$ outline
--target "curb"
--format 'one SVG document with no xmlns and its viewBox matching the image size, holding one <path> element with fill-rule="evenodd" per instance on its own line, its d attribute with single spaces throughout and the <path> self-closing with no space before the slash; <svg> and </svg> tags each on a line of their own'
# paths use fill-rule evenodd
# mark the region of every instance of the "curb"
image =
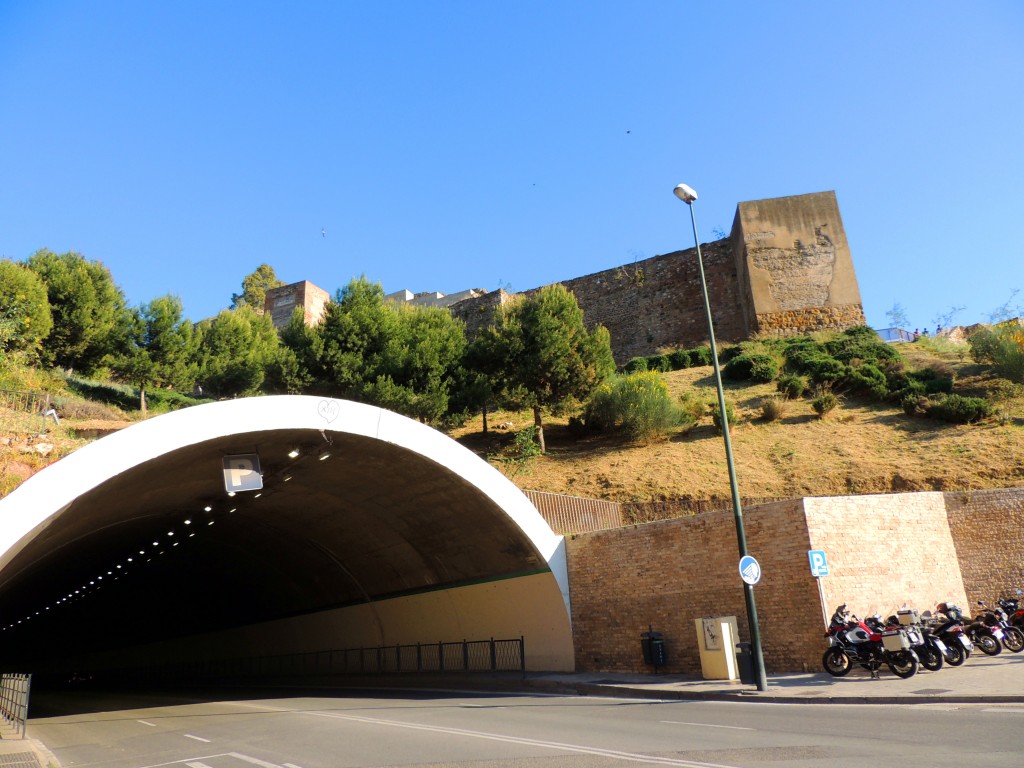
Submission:
<svg viewBox="0 0 1024 768">
<path fill-rule="evenodd" d="M 1024 703 L 1024 695 L 1010 694 L 981 694 L 977 695 L 957 694 L 914 696 L 901 695 L 883 696 L 855 696 L 833 695 L 823 696 L 785 695 L 749 690 L 733 692 L 719 691 L 694 691 L 653 689 L 583 683 L 558 683 L 538 686 L 531 683 L 530 687 L 543 688 L 552 692 L 615 698 L 641 698 L 665 700 L 727 701 L 733 702 L 787 704 L 866 704 L 903 705 L 946 703 L 953 704 L 1015 704 Z"/>
</svg>

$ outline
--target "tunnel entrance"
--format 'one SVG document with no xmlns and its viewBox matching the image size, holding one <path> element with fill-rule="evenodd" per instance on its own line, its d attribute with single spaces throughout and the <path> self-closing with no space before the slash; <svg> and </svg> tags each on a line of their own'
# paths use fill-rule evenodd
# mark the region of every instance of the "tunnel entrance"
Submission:
<svg viewBox="0 0 1024 768">
<path fill-rule="evenodd" d="M 91 444 L 34 476 L 0 503 L 0 651 L 4 668 L 33 668 L 55 672 L 113 663 L 141 665 L 310 652 L 336 648 L 433 643 L 495 637 L 524 637 L 528 669 L 571 670 L 572 646 L 562 544 L 519 490 L 485 462 L 434 429 L 376 407 L 300 395 L 246 399 L 200 406 L 151 419 Z M 262 487 L 229 495 L 225 482 L 226 457 L 257 456 Z"/>
</svg>

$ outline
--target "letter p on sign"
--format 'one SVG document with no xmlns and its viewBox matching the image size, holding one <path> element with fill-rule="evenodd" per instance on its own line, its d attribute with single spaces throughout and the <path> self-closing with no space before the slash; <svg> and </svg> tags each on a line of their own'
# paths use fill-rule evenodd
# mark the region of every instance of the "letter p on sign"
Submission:
<svg viewBox="0 0 1024 768">
<path fill-rule="evenodd" d="M 223 458 L 223 465 L 225 488 L 229 493 L 234 492 L 260 490 L 263 486 L 258 454 L 246 454 L 244 455 L 227 456 Z"/>
</svg>

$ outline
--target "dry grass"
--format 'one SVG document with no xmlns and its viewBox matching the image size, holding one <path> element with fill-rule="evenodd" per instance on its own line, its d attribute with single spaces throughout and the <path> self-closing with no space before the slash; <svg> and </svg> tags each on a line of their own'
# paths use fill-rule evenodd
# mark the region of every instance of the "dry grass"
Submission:
<svg viewBox="0 0 1024 768">
<path fill-rule="evenodd" d="M 788 402 L 783 418 L 770 422 L 762 416 L 762 402 L 775 395 L 775 384 L 740 386 L 726 382 L 726 395 L 736 403 L 736 422 L 730 434 L 740 492 L 744 497 L 775 498 L 929 490 L 964 490 L 1014 486 L 1024 484 L 1024 396 L 1012 396 L 1000 403 L 1003 417 L 969 427 L 906 417 L 898 406 L 848 398 L 824 419 L 816 416 L 808 398 Z M 624 443 L 606 435 L 575 440 L 568 432 L 565 419 L 546 420 L 548 454 L 533 463 L 530 471 L 512 478 L 519 487 L 621 501 L 729 498 L 730 492 L 723 442 L 707 415 L 696 425 L 661 442 L 645 445 Z M 958 372 L 957 392 L 979 396 L 999 386 L 998 380 L 952 353 L 945 362 Z M 709 402 L 715 397 L 711 368 L 700 368 L 664 374 L 674 395 L 697 388 Z M 503 433 L 481 434 L 479 418 L 451 434 L 480 455 L 487 455 L 509 437 Z M 510 420 L 518 429 L 533 423 L 529 413 L 492 413 L 491 424 Z M 906 356 L 916 367 L 934 364 L 940 357 L 928 350 L 910 349 Z"/>
</svg>

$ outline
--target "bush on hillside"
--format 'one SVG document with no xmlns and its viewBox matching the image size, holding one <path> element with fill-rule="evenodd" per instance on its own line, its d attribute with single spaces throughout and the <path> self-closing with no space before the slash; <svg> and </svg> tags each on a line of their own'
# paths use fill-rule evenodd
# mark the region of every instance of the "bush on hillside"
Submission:
<svg viewBox="0 0 1024 768">
<path fill-rule="evenodd" d="M 627 374 L 632 373 L 643 372 L 648 370 L 648 362 L 646 357 L 634 357 L 627 362 L 622 368 L 622 372 Z"/>
<path fill-rule="evenodd" d="M 763 400 L 761 405 L 762 415 L 766 421 L 776 421 L 780 419 L 784 416 L 788 400 L 784 395 L 776 395 L 767 397 Z"/>
<path fill-rule="evenodd" d="M 600 385 L 591 397 L 584 414 L 584 421 L 588 428 L 599 431 L 621 431 L 634 440 L 648 440 L 666 435 L 669 430 L 682 424 L 686 419 L 682 411 L 673 404 L 664 380 L 654 372 L 641 372 L 622 376 L 614 376 Z"/>
<path fill-rule="evenodd" d="M 927 411 L 928 416 L 952 423 L 967 424 L 976 422 L 991 416 L 993 412 L 993 407 L 986 399 L 974 397 L 965 397 L 954 394 L 950 394 L 939 400 L 931 403 Z"/>
<path fill-rule="evenodd" d="M 803 396 L 808 389 L 809 385 L 806 377 L 798 374 L 788 374 L 780 378 L 777 384 L 777 390 L 789 399 L 797 399 Z"/>
<path fill-rule="evenodd" d="M 673 371 L 685 369 L 691 366 L 691 356 L 689 350 L 674 350 L 668 356 Z"/>
<path fill-rule="evenodd" d="M 713 404 L 712 417 L 713 423 L 718 433 L 724 433 L 721 413 L 721 409 L 717 401 Z M 736 422 L 735 413 L 735 407 L 731 401 L 725 399 L 725 410 L 726 418 L 730 426 L 734 426 Z"/>
<path fill-rule="evenodd" d="M 667 355 L 653 355 L 647 357 L 647 370 L 658 372 L 668 372 L 672 370 L 672 367 L 670 359 Z"/>
<path fill-rule="evenodd" d="M 839 405 L 839 400 L 837 395 L 827 388 L 820 388 L 812 402 L 812 407 L 820 418 L 824 418 Z"/>
</svg>

